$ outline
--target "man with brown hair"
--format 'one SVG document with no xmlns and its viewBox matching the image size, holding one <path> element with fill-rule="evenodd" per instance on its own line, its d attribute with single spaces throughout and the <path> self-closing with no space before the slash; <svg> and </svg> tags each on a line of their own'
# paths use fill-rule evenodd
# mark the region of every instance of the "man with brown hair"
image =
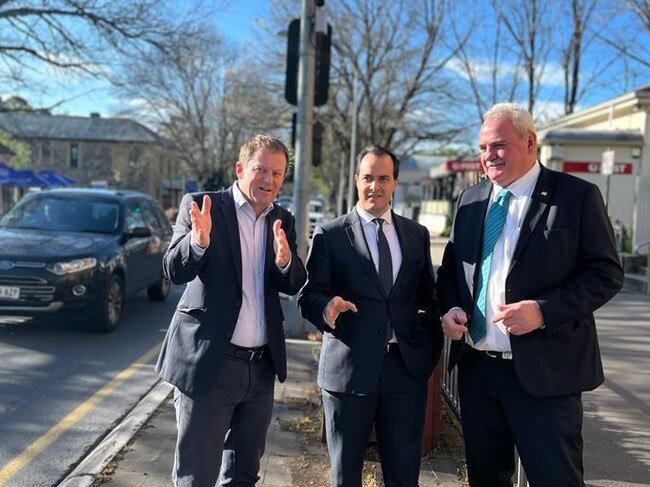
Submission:
<svg viewBox="0 0 650 487">
<path fill-rule="evenodd" d="M 178 434 L 172 480 L 176 487 L 213 487 L 220 477 L 220 484 L 232 487 L 252 486 L 258 481 L 259 461 L 264 451 L 266 435 L 271 421 L 275 375 L 282 382 L 286 377 L 286 358 L 282 313 L 278 293 L 296 294 L 305 281 L 306 272 L 296 252 L 295 222 L 291 214 L 274 203 L 287 172 L 289 152 L 279 139 L 266 135 L 256 135 L 242 146 L 236 166 L 237 181 L 225 191 L 186 194 L 181 203 L 172 242 L 164 260 L 165 273 L 174 284 L 188 283 L 169 327 L 156 368 L 161 377 L 175 386 L 174 400 L 176 411 Z"/>
</svg>

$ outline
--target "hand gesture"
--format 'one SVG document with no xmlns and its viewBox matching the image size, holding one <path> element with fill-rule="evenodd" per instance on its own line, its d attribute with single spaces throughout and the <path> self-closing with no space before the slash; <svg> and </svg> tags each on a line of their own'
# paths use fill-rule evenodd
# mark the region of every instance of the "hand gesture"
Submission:
<svg viewBox="0 0 650 487">
<path fill-rule="evenodd" d="M 442 318 L 442 328 L 445 335 L 453 340 L 459 340 L 464 335 L 462 334 L 468 331 L 467 326 L 467 315 L 461 308 L 451 308 Z"/>
<path fill-rule="evenodd" d="M 543 316 L 536 300 L 525 300 L 509 304 L 501 304 L 497 305 L 498 311 L 493 317 L 491 321 L 495 324 L 501 321 L 507 332 L 514 335 L 522 335 L 530 332 L 540 327 L 543 323 Z"/>
<path fill-rule="evenodd" d="M 281 227 L 282 223 L 280 219 L 275 220 L 273 225 L 274 243 L 274 249 L 276 254 L 275 261 L 276 265 L 280 268 L 286 267 L 290 259 L 291 253 L 285 232 Z"/>
<path fill-rule="evenodd" d="M 203 195 L 202 207 L 200 210 L 196 201 L 192 201 L 190 210 L 189 211 L 192 228 L 192 238 L 200 247 L 204 248 L 208 247 L 210 243 L 211 221 L 211 216 L 210 212 L 211 206 L 211 198 L 207 195 Z"/>
<path fill-rule="evenodd" d="M 325 307 L 324 312 L 324 318 L 326 323 L 330 328 L 335 329 L 336 325 L 335 321 L 340 313 L 349 311 L 358 312 L 355 304 L 351 302 L 344 300 L 339 296 L 335 296 L 329 301 Z"/>
</svg>

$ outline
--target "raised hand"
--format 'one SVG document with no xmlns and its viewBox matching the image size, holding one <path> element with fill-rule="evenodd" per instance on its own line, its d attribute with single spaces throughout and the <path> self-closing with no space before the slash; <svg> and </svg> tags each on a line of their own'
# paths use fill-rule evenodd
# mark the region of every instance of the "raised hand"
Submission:
<svg viewBox="0 0 650 487">
<path fill-rule="evenodd" d="M 343 312 L 351 311 L 356 313 L 357 311 L 356 305 L 354 303 L 344 300 L 339 296 L 335 296 L 329 301 L 325 307 L 324 312 L 324 318 L 326 323 L 330 328 L 335 329 L 336 327 L 336 320 L 339 314 Z"/>
<path fill-rule="evenodd" d="M 282 223 L 280 219 L 274 221 L 273 227 L 275 256 L 275 262 L 278 267 L 283 268 L 289 263 L 291 253 L 285 232 L 281 227 Z"/>
<path fill-rule="evenodd" d="M 200 247 L 205 248 L 209 246 L 210 242 L 210 234 L 212 225 L 210 212 L 211 206 L 211 199 L 208 195 L 204 195 L 201 210 L 196 202 L 197 201 L 192 201 L 191 206 L 189 211 L 192 228 L 192 238 Z"/>
</svg>

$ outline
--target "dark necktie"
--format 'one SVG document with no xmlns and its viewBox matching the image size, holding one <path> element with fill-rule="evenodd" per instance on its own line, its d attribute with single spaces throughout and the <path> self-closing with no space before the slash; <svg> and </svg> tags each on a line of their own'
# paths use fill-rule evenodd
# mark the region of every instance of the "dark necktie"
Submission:
<svg viewBox="0 0 650 487">
<path fill-rule="evenodd" d="M 392 261 L 389 244 L 382 228 L 384 221 L 382 218 L 375 218 L 373 221 L 377 228 L 378 258 L 379 258 L 378 269 L 379 278 L 386 295 L 389 295 L 393 285 L 393 270 Z"/>
<path fill-rule="evenodd" d="M 496 242 L 501 234 L 507 217 L 509 198 L 511 194 L 508 190 L 504 188 L 498 193 L 497 198 L 490 208 L 485 222 L 480 270 L 476 291 L 476 299 L 469 327 L 469 334 L 474 344 L 483 339 L 486 335 L 486 300 L 488 284 L 491 268 L 493 253 Z"/>
</svg>

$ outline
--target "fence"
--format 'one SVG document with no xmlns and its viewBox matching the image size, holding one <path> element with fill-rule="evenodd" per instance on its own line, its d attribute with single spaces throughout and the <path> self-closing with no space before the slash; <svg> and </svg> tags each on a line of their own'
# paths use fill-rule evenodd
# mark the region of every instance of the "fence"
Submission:
<svg viewBox="0 0 650 487">
<path fill-rule="evenodd" d="M 451 372 L 448 371 L 449 353 L 451 346 L 451 340 L 445 336 L 445 341 L 442 356 L 442 382 L 441 387 L 443 395 L 448 405 L 459 421 L 461 417 L 461 411 L 458 390 L 458 370 L 456 366 Z M 513 483 L 514 487 L 529 487 L 529 485 L 524 470 L 518 455 L 515 453 L 515 458 L 516 466 L 515 473 L 513 477 Z"/>
</svg>

